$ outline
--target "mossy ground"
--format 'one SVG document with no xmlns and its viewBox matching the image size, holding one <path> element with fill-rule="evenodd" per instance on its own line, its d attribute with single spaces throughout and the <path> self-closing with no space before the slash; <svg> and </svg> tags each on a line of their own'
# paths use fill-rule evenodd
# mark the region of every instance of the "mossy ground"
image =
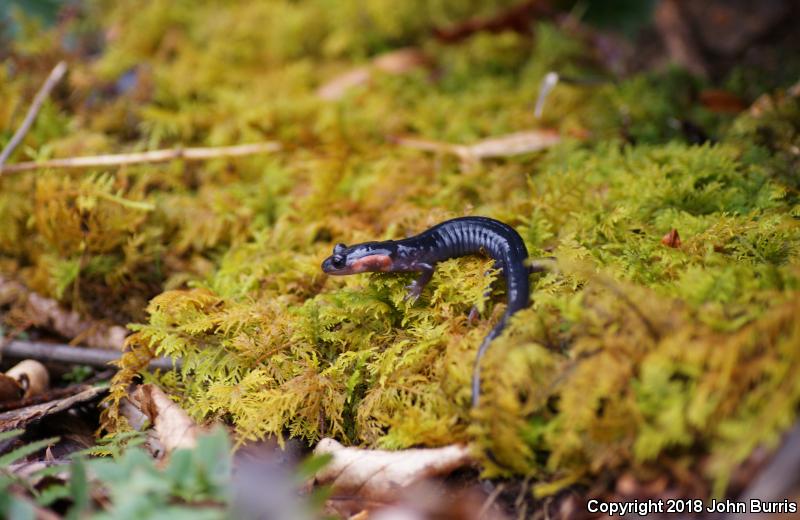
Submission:
<svg viewBox="0 0 800 520">
<path fill-rule="evenodd" d="M 608 469 L 657 465 L 698 469 L 723 493 L 729 472 L 759 444 L 773 445 L 795 419 L 800 396 L 800 324 L 800 208 L 796 145 L 800 128 L 800 100 L 776 94 L 759 114 L 719 115 L 695 101 L 703 82 L 676 70 L 642 73 L 602 86 L 557 86 L 540 121 L 531 110 L 541 79 L 547 71 L 594 76 L 600 67 L 582 42 L 543 22 L 532 34 L 478 34 L 457 45 L 442 45 L 427 36 L 429 28 L 476 13 L 469 2 L 405 2 L 409 11 L 398 14 L 381 1 L 337 3 L 336 17 L 325 16 L 328 1 L 219 4 L 215 2 L 96 2 L 71 25 L 78 46 L 91 47 L 93 30 L 104 26 L 108 42 L 92 60 L 73 60 L 68 85 L 46 104 L 16 160 L 193 145 L 211 146 L 277 139 L 285 148 L 277 155 L 86 172 L 43 171 L 0 178 L 0 266 L 38 290 L 93 316 L 137 324 L 105 418 L 110 429 L 123 426 L 114 406 L 145 359 L 154 354 L 182 357 L 181 371 L 147 376 L 168 389 L 196 419 L 229 421 L 243 438 L 290 434 L 312 441 L 330 435 L 350 443 L 397 448 L 465 441 L 493 452 L 503 468 L 487 461 L 488 473 L 534 474 L 543 494 Z M 318 267 L 334 243 L 405 237 L 449 217 L 471 214 L 496 217 L 519 229 L 533 257 L 556 256 L 558 269 L 532 277 L 532 308 L 518 313 L 485 358 L 485 399 L 477 411 L 469 408 L 469 381 L 476 348 L 503 309 L 502 283 L 485 303 L 487 260 L 476 258 L 443 262 L 422 297 L 414 303 L 403 300 L 410 275 L 381 274 L 327 279 Z M 539 127 L 557 128 L 566 139 L 546 152 L 490 161 L 466 169 L 454 158 L 399 148 L 386 138 L 399 133 L 458 143 Z M 15 72 L 16 65 L 51 61 L 65 51 L 55 30 L 20 39 L 0 73 L 0 141 L 5 142 L 40 77 Z M 325 102 L 314 94 L 319 85 L 377 52 L 417 44 L 432 58 L 437 70 L 395 75 L 376 72 L 370 84 L 354 88 L 339 101 Z M 704 126 L 716 142 L 689 145 L 674 122 L 686 118 Z M 666 247 L 660 238 L 674 227 L 682 236 L 680 248 Z M 744 95 L 756 87 L 734 75 L 726 86 Z M 467 313 L 475 303 L 485 311 L 478 324 L 468 324 Z"/>
</svg>

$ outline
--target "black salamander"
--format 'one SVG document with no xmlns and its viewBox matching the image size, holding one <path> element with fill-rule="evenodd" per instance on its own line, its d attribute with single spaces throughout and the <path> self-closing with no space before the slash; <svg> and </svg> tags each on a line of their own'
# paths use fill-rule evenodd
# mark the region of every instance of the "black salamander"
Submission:
<svg viewBox="0 0 800 520">
<path fill-rule="evenodd" d="M 520 235 L 511 227 L 499 221 L 484 217 L 462 217 L 443 222 L 415 236 L 395 241 L 367 242 L 350 246 L 338 244 L 334 247 L 333 254 L 323 261 L 322 270 L 330 275 L 347 275 L 365 272 L 421 272 L 420 276 L 409 286 L 409 298 L 416 299 L 430 280 L 438 262 L 467 255 L 486 254 L 495 260 L 495 267 L 501 271 L 506 281 L 508 301 L 505 313 L 497 324 L 484 339 L 479 348 L 475 362 L 472 381 L 472 406 L 478 405 L 480 393 L 480 361 L 491 342 L 499 336 L 513 314 L 529 305 L 529 269 L 524 263 L 529 254 Z"/>
</svg>

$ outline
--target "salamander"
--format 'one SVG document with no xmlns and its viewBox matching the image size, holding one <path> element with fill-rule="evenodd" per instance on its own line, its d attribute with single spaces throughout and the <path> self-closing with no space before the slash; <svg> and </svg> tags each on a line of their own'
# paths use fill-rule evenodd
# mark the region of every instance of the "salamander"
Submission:
<svg viewBox="0 0 800 520">
<path fill-rule="evenodd" d="M 528 252 L 522 238 L 513 228 L 502 222 L 487 217 L 471 216 L 445 221 L 417 235 L 405 239 L 367 242 L 349 246 L 340 243 L 335 246 L 331 255 L 322 262 L 322 270 L 329 275 L 347 275 L 368 272 L 421 272 L 420 276 L 409 286 L 408 298 L 416 300 L 432 277 L 437 263 L 447 259 L 477 254 L 486 254 L 494 260 L 495 266 L 504 276 L 507 288 L 507 308 L 501 319 L 482 341 L 475 359 L 472 381 L 472 407 L 477 406 L 480 398 L 480 361 L 492 341 L 500 335 L 513 314 L 529 305 L 529 269 L 525 264 Z"/>
</svg>

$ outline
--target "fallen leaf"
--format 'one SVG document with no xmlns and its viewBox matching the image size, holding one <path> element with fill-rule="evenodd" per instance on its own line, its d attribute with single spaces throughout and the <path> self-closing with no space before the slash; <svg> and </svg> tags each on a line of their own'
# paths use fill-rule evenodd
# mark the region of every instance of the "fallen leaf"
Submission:
<svg viewBox="0 0 800 520">
<path fill-rule="evenodd" d="M 25 320 L 31 325 L 46 328 L 74 341 L 83 343 L 91 347 L 107 347 L 122 350 L 128 332 L 126 328 L 119 326 L 111 326 L 96 320 L 82 318 L 79 313 L 62 308 L 56 300 L 44 297 L 30 290 L 21 283 L 0 275 L 0 304 L 17 304 L 25 316 Z"/>
<path fill-rule="evenodd" d="M 156 436 L 167 452 L 180 448 L 191 448 L 195 446 L 198 434 L 203 430 L 174 402 L 159 388 L 152 384 L 145 384 L 138 387 L 131 396 L 130 401 L 150 419 Z"/>
<path fill-rule="evenodd" d="M 500 520 L 509 520 L 498 503 L 499 496 L 503 493 L 511 494 L 505 484 L 499 483 L 488 495 L 489 489 L 474 483 L 468 485 L 465 481 L 455 482 L 445 482 L 440 479 L 429 479 L 398 490 L 393 494 L 382 500 L 369 499 L 353 495 L 333 495 L 325 502 L 324 511 L 326 515 L 345 518 L 366 518 L 378 520 L 417 519 Z M 529 491 L 529 486 L 521 486 L 520 491 L 525 496 Z"/>
<path fill-rule="evenodd" d="M 699 97 L 701 104 L 712 112 L 723 113 L 738 113 L 744 110 L 746 106 L 744 102 L 741 98 L 730 92 L 720 89 L 707 89 L 700 92 Z"/>
<path fill-rule="evenodd" d="M 0 402 L 14 401 L 19 399 L 24 395 L 24 390 L 18 381 L 14 378 L 4 374 L 0 374 Z"/>
<path fill-rule="evenodd" d="M 673 229 L 663 236 L 661 240 L 661 243 L 669 247 L 674 248 L 679 248 L 681 245 L 681 240 L 677 230 L 673 228 Z"/>
<path fill-rule="evenodd" d="M 320 441 L 314 451 L 317 455 L 330 454 L 334 457 L 331 462 L 316 474 L 315 480 L 317 484 L 330 485 L 334 494 L 351 494 L 374 500 L 389 499 L 396 494 L 399 488 L 404 488 L 428 478 L 448 474 L 458 468 L 470 465 L 473 461 L 466 446 L 454 445 L 429 449 L 413 449 L 398 451 L 372 450 L 345 447 L 333 439 L 325 438 Z"/>
<path fill-rule="evenodd" d="M 414 48 L 405 48 L 382 54 L 376 57 L 367 65 L 356 67 L 334 78 L 317 89 L 317 96 L 325 100 L 332 101 L 342 98 L 348 90 L 354 87 L 367 84 L 371 80 L 374 69 L 390 74 L 398 75 L 407 73 L 415 69 L 431 66 L 430 60 L 421 50 Z"/>
</svg>

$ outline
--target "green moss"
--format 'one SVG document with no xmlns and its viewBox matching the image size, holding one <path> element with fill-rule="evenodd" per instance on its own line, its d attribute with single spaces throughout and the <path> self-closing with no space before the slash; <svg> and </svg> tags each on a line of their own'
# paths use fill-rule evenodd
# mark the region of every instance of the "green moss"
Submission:
<svg viewBox="0 0 800 520">
<path fill-rule="evenodd" d="M 441 45 L 428 36 L 432 28 L 509 3 L 411 2 L 398 11 L 384 1 L 336 3 L 313 0 L 220 6 L 220 2 L 94 2 L 88 16 L 110 27 L 107 45 L 95 63 L 73 63 L 69 99 L 54 97 L 13 160 L 190 145 L 208 146 L 277 139 L 285 146 L 277 155 L 77 173 L 44 172 L 0 177 L 0 265 L 30 286 L 94 317 L 137 323 L 112 389 L 104 424 L 112 430 L 125 427 L 116 406 L 149 358 L 158 354 L 183 358 L 181 371 L 143 376 L 166 387 L 196 419 L 230 421 L 241 438 L 290 435 L 312 441 L 329 434 L 349 443 L 395 448 L 466 441 L 504 465 L 485 460 L 488 474 L 535 474 L 540 495 L 605 471 L 641 470 L 701 453 L 707 465 L 692 464 L 724 492 L 726 475 L 759 444 L 772 445 L 794 420 L 800 399 L 796 358 L 800 230 L 797 171 L 798 97 L 777 91 L 737 118 L 712 113 L 695 100 L 704 83 L 678 70 L 644 73 L 598 86 L 558 84 L 538 121 L 531 110 L 543 75 L 552 70 L 581 79 L 606 75 L 585 44 L 550 24 L 535 24 L 532 38 L 513 33 L 478 34 L 456 45 Z M 422 297 L 414 304 L 403 299 L 412 275 L 382 274 L 335 278 L 322 275 L 319 265 L 334 243 L 406 237 L 449 217 L 477 213 L 505 220 L 521 232 L 533 257 L 556 256 L 557 270 L 532 276 L 533 307 L 519 312 L 486 356 L 483 406 L 471 411 L 469 384 L 476 347 L 504 310 L 502 282 L 494 282 L 493 296 L 484 302 L 489 261 L 471 257 L 442 263 Z M 397 133 L 459 143 L 540 127 L 557 128 L 566 139 L 545 152 L 487 161 L 467 169 L 453 158 L 398 147 L 386 138 Z M 417 44 L 437 67 L 396 75 L 381 72 L 334 103 L 317 99 L 315 88 L 377 53 Z M 6 142 L 22 108 L 41 78 L 12 73 L 0 67 L 0 141 Z M 675 121 L 687 119 L 700 124 L 718 141 L 714 144 L 688 145 Z M 661 240 L 673 227 L 681 236 L 680 248 L 667 247 Z M 130 90 L 110 86 L 124 74 L 136 84 Z M 483 311 L 477 324 L 466 321 L 473 304 Z M 730 80 L 747 92 L 742 74 Z"/>
</svg>

